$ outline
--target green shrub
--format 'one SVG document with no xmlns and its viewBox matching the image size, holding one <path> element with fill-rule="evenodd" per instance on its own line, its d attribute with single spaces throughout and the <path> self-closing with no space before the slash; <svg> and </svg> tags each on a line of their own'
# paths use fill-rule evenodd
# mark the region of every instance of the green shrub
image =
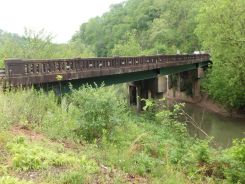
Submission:
<svg viewBox="0 0 245 184">
<path fill-rule="evenodd" d="M 0 177 L 0 184 L 32 184 L 32 182 L 24 181 L 25 180 L 20 180 L 14 177 L 8 176 L 4 176 Z"/>
<path fill-rule="evenodd" d="M 200 163 L 207 163 L 210 159 L 210 148 L 208 144 L 208 141 L 204 140 L 202 140 L 198 141 L 194 146 L 194 149 L 193 150 L 196 160 Z"/>
<path fill-rule="evenodd" d="M 37 91 L 33 89 L 26 90 L 12 91 L 4 94 L 0 94 L 0 131 L 5 130 L 13 124 L 19 124 L 24 127 L 31 129 L 35 128 L 43 132 L 47 135 L 52 138 L 71 138 L 71 139 L 75 137 L 74 130 L 77 127 L 75 119 L 73 115 L 74 109 L 75 107 L 70 106 L 66 99 L 67 98 L 62 98 L 60 102 L 58 102 L 58 99 L 53 92 L 49 92 Z"/>
<path fill-rule="evenodd" d="M 4 129 L 10 127 L 8 126 L 14 123 L 19 123 L 25 126 L 32 125 L 38 125 L 42 122 L 44 117 L 45 117 L 47 111 L 53 109 L 57 107 L 57 101 L 55 95 L 51 92 L 47 94 L 41 91 L 37 91 L 33 89 L 29 89 L 27 90 L 23 90 L 7 92 L 4 94 L 0 94 L 0 122 L 1 126 L 0 128 Z"/>
<path fill-rule="evenodd" d="M 240 140 L 234 140 L 233 142 L 233 146 L 224 151 L 224 156 L 224 171 L 225 175 L 230 182 L 233 183 L 245 183 L 245 138 L 244 138 Z"/>
<path fill-rule="evenodd" d="M 140 153 L 135 155 L 134 154 L 133 161 L 134 172 L 136 172 L 138 174 L 143 175 L 151 173 L 153 171 L 157 164 L 156 160 L 154 158 L 150 157 L 146 154 L 143 152 Z"/>
<path fill-rule="evenodd" d="M 94 173 L 95 175 L 99 170 L 99 168 L 96 162 L 92 160 L 88 160 L 85 156 L 80 156 L 80 161 L 76 164 L 80 164 L 78 166 L 74 167 L 70 170 L 65 172 L 66 173 L 62 173 L 54 178 L 53 179 L 53 183 L 70 184 L 80 184 L 85 183 L 86 179 L 91 175 L 92 177 Z"/>
<path fill-rule="evenodd" d="M 125 108 L 125 103 L 122 99 L 112 87 L 102 87 L 104 86 L 94 88 L 88 85 L 83 87 L 78 90 L 74 90 L 70 96 L 70 102 L 75 106 L 79 108 L 79 112 L 77 114 L 77 121 L 79 125 L 79 129 L 77 129 L 76 134 L 84 138 L 89 141 L 93 141 L 95 139 L 101 138 L 104 132 L 111 133 L 114 128 L 121 123 L 121 117 Z"/>
<path fill-rule="evenodd" d="M 79 163 L 79 159 L 71 155 L 63 153 L 57 153 L 51 150 L 45 148 L 39 145 L 34 144 L 30 144 L 22 137 L 18 137 L 13 141 L 7 144 L 7 148 L 11 154 L 12 156 L 11 163 L 12 161 L 12 167 L 17 169 L 18 170 L 24 170 L 22 171 L 32 170 L 45 169 L 49 167 L 50 166 L 56 166 L 69 165 L 77 163 Z"/>
<path fill-rule="evenodd" d="M 84 183 L 85 178 L 85 174 L 84 172 L 79 170 L 80 171 L 73 171 L 66 173 L 62 176 L 61 177 L 59 181 L 59 183 L 64 184 L 80 184 Z"/>
<path fill-rule="evenodd" d="M 40 124 L 39 129 L 44 133 L 53 139 L 75 139 L 76 135 L 74 131 L 78 126 L 76 122 L 76 118 L 73 113 L 75 111 L 76 107 L 68 106 L 70 105 L 65 103 L 67 103 L 65 99 L 62 99 L 60 105 L 57 105 L 57 107 L 53 109 L 47 110 L 47 112 L 43 118 L 43 120 Z"/>
</svg>

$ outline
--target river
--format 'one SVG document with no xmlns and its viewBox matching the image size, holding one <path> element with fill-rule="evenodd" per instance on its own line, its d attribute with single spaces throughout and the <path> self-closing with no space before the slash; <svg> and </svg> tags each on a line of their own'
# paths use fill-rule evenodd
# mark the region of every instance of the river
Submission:
<svg viewBox="0 0 245 184">
<path fill-rule="evenodd" d="M 231 146 L 232 142 L 233 139 L 238 138 L 244 138 L 245 136 L 245 119 L 241 118 L 225 117 L 219 114 L 215 113 L 212 112 L 206 109 L 193 104 L 186 104 L 185 106 L 185 110 L 198 124 L 201 128 L 203 130 L 210 136 L 214 138 L 213 140 L 216 146 L 224 148 Z M 196 128 L 190 123 L 187 123 L 187 128 L 191 136 L 194 136 L 202 139 L 206 137 L 201 131 Z"/>
</svg>

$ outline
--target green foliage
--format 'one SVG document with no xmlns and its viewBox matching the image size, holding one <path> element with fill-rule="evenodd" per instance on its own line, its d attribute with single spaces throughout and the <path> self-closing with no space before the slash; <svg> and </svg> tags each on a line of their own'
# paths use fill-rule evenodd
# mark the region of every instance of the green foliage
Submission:
<svg viewBox="0 0 245 184">
<path fill-rule="evenodd" d="M 98 167 L 97 163 L 91 160 L 88 160 L 84 157 L 83 156 L 80 162 L 81 166 L 76 169 L 74 169 L 59 176 L 58 178 L 59 179 L 55 181 L 56 183 L 69 184 L 76 184 L 87 183 L 86 181 L 90 174 L 95 174 L 99 171 L 99 167 Z"/>
<path fill-rule="evenodd" d="M 241 139 L 243 140 L 235 140 L 233 141 L 233 145 L 232 147 L 228 149 L 228 153 L 231 157 L 240 162 L 241 162 L 245 163 L 245 138 Z"/>
<path fill-rule="evenodd" d="M 121 41 L 117 44 L 114 47 L 111 52 L 113 56 L 136 56 L 141 54 L 142 50 L 142 49 L 138 42 L 136 38 L 136 36 L 135 32 L 131 33 L 126 33 L 125 37 L 127 37 L 122 41 Z"/>
<path fill-rule="evenodd" d="M 245 106 L 245 49 L 244 45 L 245 39 L 244 31 L 245 17 L 244 9 L 245 3 L 243 0 L 238 0 L 234 2 L 229 0 L 219 0 L 215 1 L 207 0 L 203 4 L 197 19 L 199 23 L 197 27 L 196 32 L 202 42 L 203 45 L 206 50 L 210 50 L 212 57 L 213 64 L 212 69 L 208 75 L 208 78 L 205 83 L 205 87 L 213 98 L 229 107 L 235 107 L 237 108 Z"/>
<path fill-rule="evenodd" d="M 69 104 L 65 98 L 63 98 L 60 103 L 61 104 L 57 104 L 52 108 L 48 108 L 44 116 L 43 115 L 43 120 L 41 124 L 37 128 L 53 139 L 60 139 L 64 138 L 71 139 L 76 139 L 76 135 L 74 131 L 78 126 L 76 123 L 76 114 L 80 112 L 73 106 Z M 50 101 L 51 104 L 57 101 L 54 98 L 53 101 Z M 45 100 L 45 99 L 46 98 L 42 99 Z"/>
<path fill-rule="evenodd" d="M 55 107 L 56 103 L 55 97 L 54 94 L 50 93 L 49 95 L 46 95 L 42 92 L 38 92 L 34 90 L 25 90 L 27 91 L 7 92 L 4 94 L 0 94 L 0 106 L 1 104 L 0 118 L 1 128 L 7 128 L 10 124 L 15 123 L 19 123 L 25 126 L 39 124 L 43 121 L 43 116 L 44 118 L 47 108 L 51 109 Z"/>
<path fill-rule="evenodd" d="M 84 183 L 85 178 L 84 174 L 85 175 L 83 171 L 81 170 L 77 171 L 72 171 L 67 173 L 60 177 L 62 178 L 59 179 L 59 183 L 64 184 L 80 184 Z"/>
<path fill-rule="evenodd" d="M 154 100 L 152 99 L 142 99 L 140 100 L 144 102 L 144 106 L 143 108 L 145 115 L 146 118 L 149 119 L 153 120 L 157 117 L 155 117 L 156 110 L 157 112 L 157 106 Z"/>
<path fill-rule="evenodd" d="M 52 43 L 53 38 L 52 34 L 46 32 L 42 30 L 36 32 L 29 29 L 25 29 L 25 33 L 23 37 L 18 35 L 0 31 L 0 67 L 4 67 L 4 60 L 8 58 L 13 58 L 36 59 L 66 58 L 85 57 L 89 57 L 94 56 L 90 49 L 82 44 L 78 43 L 77 41 L 73 41 L 67 44 L 56 44 Z"/>
<path fill-rule="evenodd" d="M 0 183 L 3 184 L 32 184 L 32 182 L 24 181 L 25 180 L 20 180 L 14 177 L 8 176 L 3 176 L 1 177 L 0 178 Z"/>
<path fill-rule="evenodd" d="M 163 99 L 158 103 L 150 99 L 144 99 L 146 105 L 141 116 L 133 111 L 127 110 L 125 101 L 118 86 L 108 87 L 97 87 L 85 86 L 78 90 L 72 90 L 72 93 L 57 99 L 52 92 L 47 93 L 30 90 L 11 92 L 0 95 L 0 121 L 1 125 L 0 144 L 0 163 L 0 175 L 6 176 L 18 173 L 26 173 L 33 172 L 44 173 L 35 182 L 45 179 L 44 183 L 94 183 L 90 181 L 116 182 L 116 177 L 126 179 L 130 177 L 133 182 L 146 182 L 159 183 L 165 181 L 169 183 L 239 183 L 244 183 L 244 155 L 245 151 L 244 140 L 235 141 L 232 147 L 223 151 L 219 151 L 211 148 L 208 140 L 200 140 L 192 138 L 188 135 L 185 124 L 178 121 L 178 117 L 183 115 L 183 104 L 176 104 L 170 110 Z M 47 142 L 43 140 L 39 142 L 33 140 L 28 142 L 26 138 L 17 136 L 14 140 L 8 133 L 2 133 L 8 127 L 18 121 L 24 131 L 40 131 L 52 139 Z M 61 172 L 52 176 L 52 169 L 57 169 Z M 60 144 L 64 144 L 67 148 Z"/>
<path fill-rule="evenodd" d="M 73 39 L 91 47 L 92 47 L 97 56 L 107 56 L 112 54 L 115 55 L 125 55 L 124 51 L 121 53 L 120 49 L 127 50 L 126 54 L 132 55 L 144 53 L 145 54 L 150 54 L 167 53 L 165 54 L 176 53 L 177 48 L 183 52 L 192 52 L 200 47 L 197 37 L 194 33 L 196 22 L 195 18 L 199 9 L 201 1 L 187 0 L 166 0 L 162 1 L 158 0 L 129 0 L 113 6 L 112 5 L 109 12 L 105 13 L 103 16 L 94 18 L 85 23 L 80 26 L 80 31 L 73 36 Z M 135 40 L 133 43 L 128 39 L 127 34 L 124 36 L 127 32 L 135 34 Z M 130 46 L 132 46 L 132 51 L 130 50 Z M 128 45 L 124 44 L 128 42 Z"/>
<path fill-rule="evenodd" d="M 156 118 L 156 122 L 157 122 L 165 127 L 165 129 L 173 133 L 177 137 L 175 138 L 180 138 L 181 143 L 183 139 L 187 137 L 187 130 L 184 123 L 179 123 L 179 121 L 176 121 L 178 117 L 179 117 L 182 115 L 182 111 L 184 106 L 185 105 L 180 103 L 178 104 L 174 104 L 172 110 L 170 110 L 164 102 L 164 100 L 166 104 L 166 102 L 163 98 L 162 102 L 163 102 L 162 108 L 163 109 L 155 113 Z"/>
<path fill-rule="evenodd" d="M 205 139 L 204 141 L 202 140 L 198 142 L 197 143 L 194 147 L 194 150 L 193 150 L 195 154 L 195 157 L 198 162 L 202 164 L 205 163 L 207 163 L 210 159 L 210 150 L 208 142 Z"/>
<path fill-rule="evenodd" d="M 106 88 L 102 86 L 94 88 L 91 86 L 84 86 L 78 90 L 74 90 L 69 98 L 70 102 L 79 109 L 80 114 L 77 113 L 77 122 L 79 127 L 76 131 L 77 135 L 84 137 L 87 141 L 92 141 L 95 139 L 100 139 L 104 132 L 111 133 L 116 126 L 120 125 L 121 121 L 120 116 L 123 112 L 126 104 L 123 99 L 118 96 L 117 92 L 111 88 Z"/>
<path fill-rule="evenodd" d="M 23 52 L 23 56 L 21 56 L 28 59 L 35 58 L 39 59 L 44 58 L 51 58 L 53 50 L 54 50 L 54 45 L 51 43 L 52 39 L 52 35 L 47 33 L 43 30 L 41 30 L 37 32 L 33 31 L 34 30 L 25 29 L 24 40 L 25 43 L 20 45 L 21 48 Z"/>
<path fill-rule="evenodd" d="M 17 137 L 16 139 L 11 142 L 7 144 L 7 148 L 10 153 L 11 153 L 12 157 L 11 161 L 12 167 L 17 169 L 18 170 L 26 171 L 31 170 L 46 169 L 51 166 L 58 166 L 76 164 L 74 163 L 79 162 L 79 159 L 71 155 L 63 153 L 57 153 L 51 150 L 45 148 L 39 145 L 35 145 L 35 144 L 30 145 L 23 137 Z"/>
<path fill-rule="evenodd" d="M 17 35 L 16 34 L 6 33 L 0 30 L 0 45 L 1 43 L 0 50 L 0 67 L 4 67 L 4 59 L 8 58 L 9 57 L 17 57 L 17 55 L 21 54 L 20 45 L 21 44 L 23 43 L 23 39 Z"/>
<path fill-rule="evenodd" d="M 243 140 L 234 140 L 233 142 L 233 146 L 227 150 L 225 150 L 224 159 L 224 172 L 229 181 L 233 183 L 244 183 L 245 181 L 245 138 L 241 139 Z"/>
<path fill-rule="evenodd" d="M 72 113 L 75 111 L 73 106 L 69 106 L 66 99 L 64 97 L 61 101 L 59 105 L 58 99 L 53 92 L 49 92 L 37 91 L 33 89 L 29 90 L 15 91 L 7 92 L 4 94 L 0 94 L 0 103 L 1 107 L 0 114 L 0 130 L 4 130 L 10 126 L 14 124 L 19 124 L 24 127 L 28 129 L 35 128 L 47 134 L 53 138 L 62 138 L 67 137 L 74 138 L 75 136 L 73 130 L 77 127 L 75 118 Z"/>
<path fill-rule="evenodd" d="M 174 120 L 174 117 L 162 118 L 159 122 L 150 121 L 150 119 L 137 118 L 133 120 L 134 118 L 130 116 L 130 119 L 124 121 L 134 121 L 130 123 L 124 123 L 124 127 L 120 126 L 120 129 L 116 129 L 115 132 L 111 138 L 102 142 L 103 150 L 109 150 L 109 153 L 103 154 L 103 160 L 105 155 L 109 162 L 120 166 L 124 171 L 141 175 L 150 175 L 160 177 L 166 165 L 165 164 L 177 163 L 181 163 L 184 155 L 187 151 L 191 143 L 187 135 L 186 129 L 183 125 L 178 122 Z M 150 102 L 150 106 L 155 103 Z"/>
<path fill-rule="evenodd" d="M 144 175 L 148 173 L 151 173 L 157 165 L 157 160 L 150 157 L 149 156 L 149 155 L 143 152 L 139 153 L 135 155 L 134 154 L 133 160 L 133 164 L 132 162 L 134 170 L 132 170 L 138 174 L 143 175 Z"/>
</svg>

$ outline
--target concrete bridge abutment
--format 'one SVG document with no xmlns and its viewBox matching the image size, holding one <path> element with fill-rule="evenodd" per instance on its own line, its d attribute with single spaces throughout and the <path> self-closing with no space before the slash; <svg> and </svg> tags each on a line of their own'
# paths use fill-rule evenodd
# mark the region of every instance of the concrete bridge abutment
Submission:
<svg viewBox="0 0 245 184">
<path fill-rule="evenodd" d="M 156 98 L 156 85 L 155 85 L 157 81 L 155 78 L 151 78 L 153 79 L 139 80 L 141 81 L 135 81 L 131 83 L 129 83 L 129 101 L 130 105 L 135 105 L 138 112 L 140 112 L 145 104 L 143 99 Z"/>
<path fill-rule="evenodd" d="M 133 82 L 129 84 L 129 99 L 130 105 L 135 105 L 138 112 L 140 112 L 145 104 L 141 99 L 150 99 L 148 98 L 159 99 L 164 98 L 164 97 L 172 99 L 177 99 L 185 101 L 196 102 L 201 99 L 200 86 L 200 80 L 204 75 L 203 68 L 199 67 L 199 68 L 193 70 L 180 72 L 178 73 L 166 75 L 159 75 L 155 78 Z"/>
<path fill-rule="evenodd" d="M 137 81 L 135 81 L 131 83 L 129 83 L 129 101 L 130 105 L 135 105 L 138 112 L 140 112 L 144 106 L 145 104 L 144 100 L 141 99 L 151 99 L 149 98 L 157 99 L 162 98 L 162 94 L 166 92 L 167 90 L 167 80 L 166 76 L 160 75 L 155 78 Z"/>
</svg>

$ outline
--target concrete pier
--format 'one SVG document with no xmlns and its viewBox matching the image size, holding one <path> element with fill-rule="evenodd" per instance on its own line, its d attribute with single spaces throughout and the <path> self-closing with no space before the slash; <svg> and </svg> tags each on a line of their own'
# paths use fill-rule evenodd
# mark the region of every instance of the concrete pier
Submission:
<svg viewBox="0 0 245 184">
<path fill-rule="evenodd" d="M 146 99 L 150 98 L 159 99 L 164 97 L 180 99 L 186 101 L 196 101 L 200 100 L 201 96 L 200 89 L 200 80 L 204 75 L 203 68 L 196 68 L 198 69 L 167 75 L 159 75 L 155 78 L 145 80 L 137 81 L 130 83 L 129 88 L 129 100 L 131 105 L 136 105 L 137 111 L 140 112 L 144 106 L 144 102 L 140 99 Z"/>
</svg>

